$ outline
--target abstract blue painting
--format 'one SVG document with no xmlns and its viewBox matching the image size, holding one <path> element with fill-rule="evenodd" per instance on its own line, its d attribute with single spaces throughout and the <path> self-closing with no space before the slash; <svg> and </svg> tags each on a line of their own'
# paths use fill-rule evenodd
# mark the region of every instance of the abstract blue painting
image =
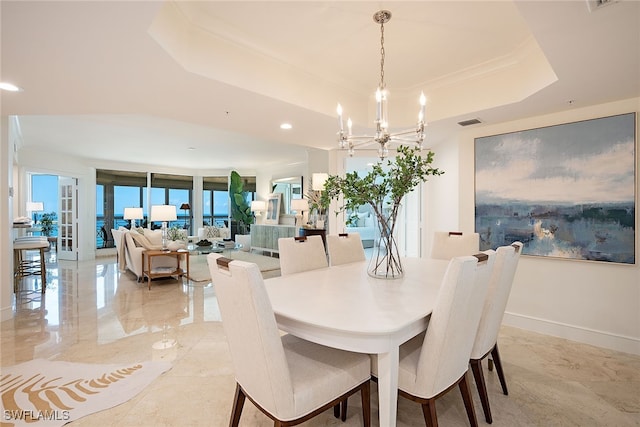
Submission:
<svg viewBox="0 0 640 427">
<path fill-rule="evenodd" d="M 528 255 L 631 264 L 635 264 L 635 251 L 636 205 L 635 201 L 636 135 L 636 113 L 624 114 L 498 135 L 475 138 L 475 229 L 480 235 L 480 249 L 485 250 L 518 241 L 524 242 L 523 254 Z"/>
</svg>

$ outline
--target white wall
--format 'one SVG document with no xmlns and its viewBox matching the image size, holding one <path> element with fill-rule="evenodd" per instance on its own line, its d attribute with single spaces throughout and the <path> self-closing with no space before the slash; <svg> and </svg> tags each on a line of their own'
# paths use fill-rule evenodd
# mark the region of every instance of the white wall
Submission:
<svg viewBox="0 0 640 427">
<path fill-rule="evenodd" d="M 13 264 L 12 247 L 13 231 L 12 227 L 13 217 L 12 211 L 13 207 L 13 197 L 10 193 L 10 189 L 13 185 L 12 180 L 13 174 L 12 170 L 13 164 L 13 146 L 10 142 L 7 116 L 1 116 L 0 129 L 0 162 L 2 173 L 0 173 L 0 228 L 0 253 L 4 255 L 0 257 L 0 322 L 9 319 L 13 316 L 12 310 L 13 290 Z"/>
<path fill-rule="evenodd" d="M 525 256 L 521 258 L 504 320 L 506 324 L 587 343 L 640 355 L 640 256 L 638 232 L 637 208 L 639 201 L 638 133 L 636 129 L 636 265 L 613 264 L 602 262 L 577 261 Z M 491 135 L 631 112 L 640 112 L 640 98 L 623 101 L 496 125 L 471 128 L 461 133 L 458 141 L 460 154 L 459 170 L 446 171 L 459 176 L 458 188 L 440 189 L 432 194 L 439 197 L 431 200 L 444 210 L 451 206 L 448 191 L 459 191 L 459 225 L 462 230 L 473 230 L 474 223 L 474 138 Z M 436 227 L 447 220 L 435 215 Z"/>
</svg>

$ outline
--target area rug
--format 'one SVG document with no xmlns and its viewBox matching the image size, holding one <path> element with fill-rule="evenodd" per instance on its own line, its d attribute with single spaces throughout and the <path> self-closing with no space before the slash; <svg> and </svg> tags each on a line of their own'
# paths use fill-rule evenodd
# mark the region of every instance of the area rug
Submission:
<svg viewBox="0 0 640 427">
<path fill-rule="evenodd" d="M 0 368 L 0 387 L 2 410 L 1 426 L 60 426 L 87 415 L 119 405 L 134 397 L 160 375 L 171 368 L 171 364 L 167 362 L 146 362 L 121 365 L 87 364 L 39 359 L 12 366 Z"/>
<path fill-rule="evenodd" d="M 280 266 L 279 259 L 243 251 L 231 251 L 224 255 L 230 258 L 250 262 L 257 264 L 264 278 L 275 277 L 280 275 Z M 190 256 L 190 271 L 189 278 L 195 282 L 211 281 L 210 273 L 206 259 L 206 255 Z"/>
</svg>

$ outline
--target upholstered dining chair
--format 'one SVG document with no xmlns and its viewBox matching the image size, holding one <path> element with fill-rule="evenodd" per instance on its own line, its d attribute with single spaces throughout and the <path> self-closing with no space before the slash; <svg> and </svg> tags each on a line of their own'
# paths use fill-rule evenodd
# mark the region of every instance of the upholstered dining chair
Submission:
<svg viewBox="0 0 640 427">
<path fill-rule="evenodd" d="M 281 275 L 285 275 L 326 267 L 328 266 L 327 258 L 321 236 L 316 235 L 306 236 L 282 238 L 278 238 L 278 244 L 280 263 Z"/>
<path fill-rule="evenodd" d="M 236 388 L 230 426 L 238 426 L 246 397 L 278 426 L 292 426 L 307 420 L 337 405 L 356 392 L 361 392 L 364 426 L 370 426 L 370 357 L 365 354 L 354 353 L 327 347 L 306 341 L 289 334 L 281 336 L 261 274 L 256 264 L 226 258 L 212 252 L 207 258 L 218 302 L 235 372 Z"/>
<path fill-rule="evenodd" d="M 465 233 L 457 231 L 435 231 L 433 237 L 430 258 L 448 260 L 456 256 L 473 255 L 479 251 L 479 233 Z"/>
<path fill-rule="evenodd" d="M 495 365 L 504 395 L 508 395 L 508 391 L 497 344 L 498 335 L 517 266 L 523 245 L 521 242 L 515 242 L 511 245 L 499 247 L 496 251 L 496 259 L 493 272 L 490 281 L 474 345 L 471 354 L 470 362 L 485 417 L 486 423 L 492 423 L 492 418 L 486 386 L 482 369 L 482 360 L 490 354 Z"/>
<path fill-rule="evenodd" d="M 350 233 L 343 233 L 335 235 L 327 235 L 327 250 L 329 258 L 329 264 L 333 266 L 343 264 L 360 261 L 364 261 L 366 259 L 364 250 L 360 236 L 360 234 L 356 232 Z"/>
<path fill-rule="evenodd" d="M 400 346 L 398 386 L 400 395 L 421 404 L 426 425 L 430 427 L 438 426 L 435 402 L 437 398 L 445 394 L 457 385 L 460 389 L 471 426 L 478 426 L 467 378 L 470 356 L 495 259 L 495 251 L 491 250 L 471 256 L 455 257 L 450 261 L 439 291 L 426 331 Z M 372 364 L 373 374 L 377 376 L 375 359 Z"/>
</svg>

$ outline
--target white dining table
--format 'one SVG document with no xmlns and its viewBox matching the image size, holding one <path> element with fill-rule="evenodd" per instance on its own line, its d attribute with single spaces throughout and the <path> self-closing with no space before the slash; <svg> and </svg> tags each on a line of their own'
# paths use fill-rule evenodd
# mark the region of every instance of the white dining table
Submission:
<svg viewBox="0 0 640 427">
<path fill-rule="evenodd" d="M 426 329 L 448 261 L 413 258 L 404 258 L 402 262 L 405 273 L 403 278 L 391 280 L 368 277 L 366 261 L 347 264 L 266 279 L 265 284 L 280 329 L 304 339 L 331 347 L 362 353 L 377 354 L 379 409 L 380 426 L 395 427 L 397 411 L 399 350 L 400 345 Z"/>
</svg>

